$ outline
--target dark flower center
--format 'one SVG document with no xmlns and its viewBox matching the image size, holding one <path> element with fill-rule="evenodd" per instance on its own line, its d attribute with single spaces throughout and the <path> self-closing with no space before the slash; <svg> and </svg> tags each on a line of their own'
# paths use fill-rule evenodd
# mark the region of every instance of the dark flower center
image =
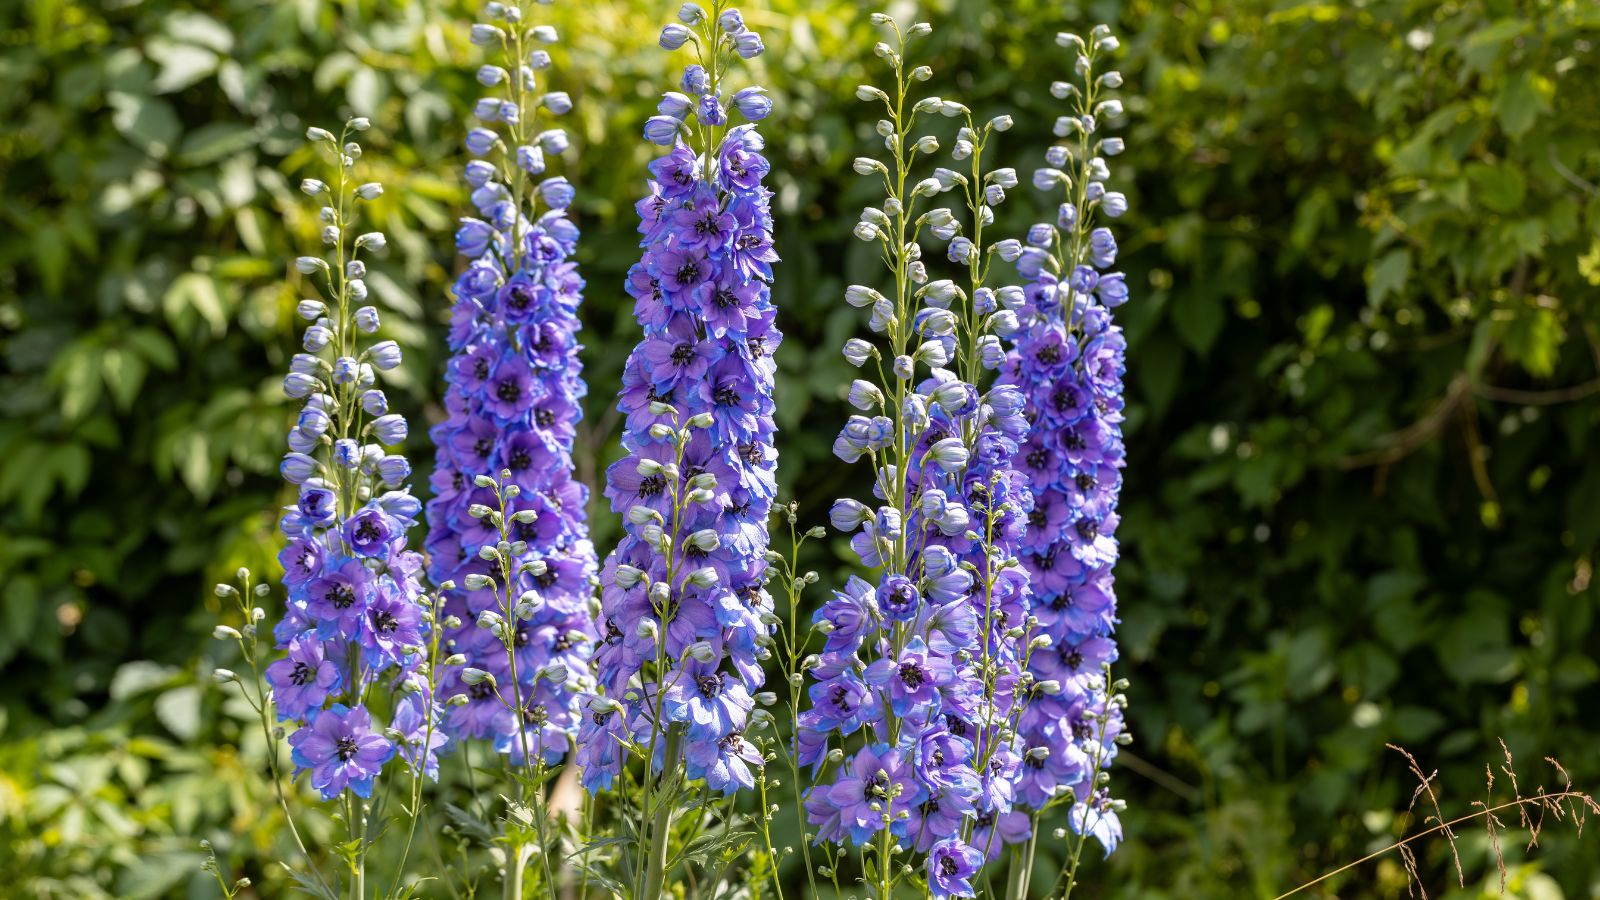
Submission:
<svg viewBox="0 0 1600 900">
<path fill-rule="evenodd" d="M 908 689 L 917 690 L 927 681 L 927 674 L 920 664 L 913 662 L 905 662 L 900 665 L 898 671 L 899 678 Z"/>
<path fill-rule="evenodd" d="M 641 479 L 639 490 L 640 497 L 653 497 L 658 496 L 665 490 L 666 482 L 663 476 L 656 474 Z"/>
<path fill-rule="evenodd" d="M 487 458 L 493 449 L 493 443 L 492 438 L 484 437 L 477 440 L 473 447 L 473 451 L 476 456 L 480 458 Z"/>
<path fill-rule="evenodd" d="M 525 723 L 537 726 L 542 726 L 549 718 L 548 713 L 544 705 L 540 704 L 524 709 L 523 714 L 523 718 Z"/>
<path fill-rule="evenodd" d="M 534 418 L 537 425 L 544 428 L 551 427 L 555 422 L 555 416 L 553 412 L 547 409 L 541 407 L 535 411 Z"/>
<path fill-rule="evenodd" d="M 467 692 L 470 699 L 475 700 L 483 700 L 493 695 L 493 688 L 486 682 L 479 682 L 468 687 Z"/>
<path fill-rule="evenodd" d="M 687 366 L 694 358 L 694 345 L 687 343 L 677 344 L 673 350 L 671 358 L 674 365 L 680 366 Z"/>
<path fill-rule="evenodd" d="M 388 611 L 380 610 L 372 613 L 371 618 L 374 630 L 380 634 L 390 634 L 397 630 L 399 623 L 397 618 Z"/>
<path fill-rule="evenodd" d="M 715 392 L 714 398 L 717 404 L 725 406 L 735 406 L 739 404 L 740 398 L 738 391 L 731 385 L 725 385 L 718 388 Z"/>
<path fill-rule="evenodd" d="M 473 364 L 473 374 L 476 381 L 484 381 L 488 379 L 490 374 L 490 364 L 488 359 L 480 356 L 474 359 Z"/>
<path fill-rule="evenodd" d="M 951 877 L 957 875 L 959 871 L 958 864 L 952 856 L 945 856 L 940 862 L 940 870 L 943 875 L 947 877 Z"/>
<path fill-rule="evenodd" d="M 1046 465 L 1049 459 L 1049 454 L 1044 448 L 1036 448 L 1029 451 L 1026 457 L 1027 464 L 1032 468 L 1041 469 Z"/>
<path fill-rule="evenodd" d="M 515 403 L 520 399 L 522 392 L 520 386 L 514 381 L 501 381 L 496 388 L 496 397 L 500 400 L 507 403 Z"/>
<path fill-rule="evenodd" d="M 511 286 L 508 292 L 508 305 L 514 310 L 524 310 L 532 303 L 533 295 L 531 288 L 524 283 L 518 283 Z"/>
<path fill-rule="evenodd" d="M 336 743 L 336 756 L 342 762 L 347 762 L 354 758 L 358 752 L 358 747 L 354 738 L 347 736 L 338 739 Z"/>
<path fill-rule="evenodd" d="M 1088 492 L 1094 489 L 1097 485 L 1097 481 L 1094 476 L 1086 472 L 1080 472 L 1075 479 L 1075 484 L 1081 492 Z"/>
<path fill-rule="evenodd" d="M 830 701 L 837 711 L 844 713 L 852 713 L 854 708 L 851 702 L 851 693 L 842 685 L 834 685 L 830 692 Z"/>
<path fill-rule="evenodd" d="M 355 540 L 359 543 L 370 543 L 381 538 L 381 534 L 375 522 L 370 519 L 367 519 L 362 521 L 356 530 L 355 535 Z"/>
<path fill-rule="evenodd" d="M 701 272 L 699 264 L 693 261 L 687 261 L 678 268 L 675 273 L 675 278 L 680 285 L 691 285 L 695 283 L 699 280 Z"/>
<path fill-rule="evenodd" d="M 315 673 L 313 669 L 304 662 L 296 662 L 290 676 L 291 683 L 297 686 L 303 686 L 312 682 Z"/>
<path fill-rule="evenodd" d="M 723 679 L 721 673 L 714 673 L 714 674 L 702 677 L 698 679 L 698 688 L 703 697 L 711 698 L 717 696 L 721 691 L 723 684 Z"/>
<path fill-rule="evenodd" d="M 507 467 L 515 471 L 521 471 L 527 469 L 531 464 L 531 456 L 525 447 L 518 445 L 512 451 L 507 460 Z"/>
<path fill-rule="evenodd" d="M 715 305 L 720 309 L 728 309 L 739 305 L 739 297 L 732 291 L 724 288 L 717 291 L 714 296 L 713 300 Z"/>
<path fill-rule="evenodd" d="M 863 798 L 868 801 L 880 801 L 889 799 L 889 783 L 886 773 L 878 772 L 865 781 L 863 791 Z"/>
<path fill-rule="evenodd" d="M 355 603 L 355 594 L 351 586 L 341 583 L 336 583 L 325 593 L 325 601 L 329 603 L 334 607 L 341 610 L 350 608 Z"/>
<path fill-rule="evenodd" d="M 1046 365 L 1053 365 L 1061 361 L 1061 357 L 1060 348 L 1054 345 L 1043 347 L 1037 354 L 1037 359 L 1042 363 Z"/>
<path fill-rule="evenodd" d="M 967 732 L 967 725 L 965 721 L 952 714 L 947 714 L 945 718 L 946 723 L 946 727 L 952 735 L 959 737 L 964 736 Z"/>
<path fill-rule="evenodd" d="M 1070 669 L 1077 670 L 1083 663 L 1084 659 L 1081 652 L 1077 648 L 1068 649 L 1064 648 L 1060 654 L 1063 664 Z"/>
<path fill-rule="evenodd" d="M 1047 520 L 1045 512 L 1041 509 L 1036 507 L 1028 514 L 1028 521 L 1031 528 L 1041 528 L 1046 524 Z"/>
<path fill-rule="evenodd" d="M 1098 535 L 1098 525 L 1094 520 L 1085 518 L 1078 521 L 1075 526 L 1078 533 L 1085 541 L 1094 541 Z"/>
</svg>

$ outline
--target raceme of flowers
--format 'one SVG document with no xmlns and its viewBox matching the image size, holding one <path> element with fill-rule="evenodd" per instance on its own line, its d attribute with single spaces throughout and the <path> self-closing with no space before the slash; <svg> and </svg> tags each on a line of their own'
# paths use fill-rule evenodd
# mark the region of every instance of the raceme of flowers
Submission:
<svg viewBox="0 0 1600 900">
<path fill-rule="evenodd" d="M 1110 173 L 1107 159 L 1123 151 L 1122 139 L 1097 136 L 1101 125 L 1120 116 L 1120 102 L 1099 97 L 1122 82 L 1118 72 L 1097 73 L 1095 64 L 1118 43 L 1102 26 L 1087 41 L 1063 33 L 1057 43 L 1078 50 L 1077 72 L 1083 86 L 1057 81 L 1052 94 L 1074 100 L 1073 113 L 1057 120 L 1055 134 L 1067 142 L 1051 148 L 1034 184 L 1043 191 L 1065 193 L 1056 222 L 1034 225 L 1017 262 L 1027 283 L 1018 313 L 1021 327 L 1007 357 L 1002 380 L 1024 393 L 1033 429 L 1021 449 L 1020 466 L 1034 494 L 1021 556 L 1035 592 L 1033 613 L 1050 644 L 1031 656 L 1030 669 L 1038 679 L 1060 685 L 1059 692 L 1033 697 L 1020 722 L 1025 761 L 1018 787 L 1018 802 L 1034 810 L 1062 801 L 1073 803 L 1068 822 L 1075 831 L 1092 834 L 1110 851 L 1120 839 L 1119 803 L 1111 800 L 1096 778 L 1115 756 L 1124 721 L 1103 671 L 1118 655 L 1112 634 L 1116 620 L 1113 568 L 1117 559 L 1117 504 L 1125 453 L 1121 435 L 1125 340 L 1112 312 L 1129 298 L 1123 274 L 1113 271 L 1118 248 L 1110 229 L 1095 224 L 1101 215 L 1115 219 L 1127 209 L 1124 195 L 1107 189 Z"/>
<path fill-rule="evenodd" d="M 724 794 L 751 787 L 762 758 L 746 736 L 774 622 L 766 581 L 767 522 L 776 493 L 772 354 L 780 342 L 770 292 L 775 254 L 762 138 L 754 123 L 772 110 L 762 88 L 751 86 L 728 94 L 723 83 L 734 56 L 751 59 L 762 51 L 761 40 L 736 11 L 718 5 L 709 14 L 690 3 L 660 35 L 664 49 L 692 46 L 698 60 L 685 69 L 679 90 L 666 92 L 644 135 L 665 151 L 650 164 L 649 193 L 638 204 L 643 253 L 626 280 L 644 336 L 626 362 L 620 399 L 626 456 L 608 468 L 605 495 L 625 523 L 625 535 L 601 571 L 601 640 L 594 656 L 599 687 L 578 737 L 584 783 L 593 791 L 612 786 L 631 747 L 661 771 L 675 771 L 680 759 L 687 775 Z"/>
<path fill-rule="evenodd" d="M 350 136 L 368 127 L 365 119 L 351 119 L 339 138 L 324 129 L 310 128 L 306 137 L 335 164 L 332 184 L 307 178 L 301 189 L 321 204 L 322 238 L 332 257 L 300 256 L 295 266 L 327 299 L 302 299 L 297 310 L 310 323 L 283 383 L 287 395 L 305 403 L 288 438 L 289 451 L 280 466 L 283 477 L 298 487 L 297 503 L 285 509 L 279 524 L 288 541 L 281 553 L 288 608 L 273 632 L 284 656 L 266 668 L 280 720 L 295 725 L 288 737 L 294 763 L 325 800 L 349 791 L 367 798 L 382 767 L 398 754 L 414 767 L 435 770 L 434 755 L 445 739 L 432 728 L 438 717 L 425 677 L 421 677 L 431 625 L 420 582 L 423 556 L 407 547 L 406 536 L 422 507 L 403 486 L 411 471 L 406 458 L 385 450 L 406 440 L 406 419 L 390 411 L 376 374 L 399 366 L 402 354 L 393 340 L 373 341 L 380 324 L 378 310 L 369 304 L 362 251 L 381 251 L 386 241 L 378 231 L 353 235 L 360 205 L 383 194 L 378 183 L 355 184 L 354 174 L 362 149 Z M 405 685 L 389 711 L 388 730 L 373 717 L 371 688 L 378 684 Z"/>
<path fill-rule="evenodd" d="M 849 400 L 865 414 L 852 417 L 835 442 L 834 452 L 848 463 L 866 459 L 874 469 L 876 506 L 849 498 L 836 502 L 831 517 L 836 528 L 855 532 L 851 544 L 863 565 L 878 572 L 876 584 L 853 577 L 816 616 L 828 639 L 813 673 L 812 706 L 798 721 L 798 757 L 821 774 L 805 805 L 818 840 L 872 847 L 883 895 L 891 891 L 902 848 L 925 855 L 926 886 L 937 896 L 968 896 L 982 859 L 1029 835 L 1028 817 L 1012 810 L 1020 760 L 1011 744 L 1025 684 L 1029 587 L 1014 558 L 1028 501 L 1026 485 L 1011 463 L 1027 427 L 1021 393 L 1004 384 L 982 393 L 978 382 L 1001 362 L 999 335 L 1011 333 L 1015 320 L 984 284 L 989 252 L 982 233 L 1017 176 L 1009 168 L 984 172 L 981 152 L 992 135 L 1011 127 L 1006 116 L 975 127 L 970 111 L 958 102 L 931 96 L 903 109 L 908 82 L 925 80 L 925 69 L 905 69 L 906 46 L 932 30 L 922 23 L 904 31 L 886 17 L 875 18 L 893 33 L 896 44 L 878 46 L 896 76 L 891 91 L 863 85 L 857 96 L 882 107 L 888 163 L 864 157 L 854 165 L 860 174 L 883 178 L 887 196 L 882 206 L 866 208 L 855 231 L 861 240 L 884 243 L 884 258 L 894 277 L 892 297 L 862 284 L 850 287 L 846 301 L 870 311 L 869 328 L 883 337 L 878 345 L 854 338 L 844 348 L 847 361 L 881 377 L 854 381 Z M 921 181 L 910 177 L 915 159 L 939 152 L 935 137 L 911 135 L 920 117 L 936 114 L 964 119 L 952 154 L 971 174 L 940 167 Z M 949 243 L 947 259 L 963 268 L 969 291 L 948 279 L 930 281 L 917 238 L 923 228 Z M 919 202 L 960 187 L 966 199 L 970 235 L 948 207 L 918 213 Z"/>
<path fill-rule="evenodd" d="M 572 258 L 579 232 L 565 213 L 575 194 L 567 178 L 547 174 L 547 163 L 568 149 L 568 135 L 560 128 L 539 129 L 540 116 L 565 114 L 571 104 L 565 92 L 539 90 L 557 34 L 552 27 L 526 22 L 518 5 L 489 4 L 488 21 L 472 26 L 472 42 L 498 51 L 501 64 L 481 65 L 476 78 L 491 94 L 476 103 L 465 172 L 477 216 L 461 219 L 455 248 L 469 263 L 454 283 L 445 397 L 448 417 L 430 431 L 437 457 L 428 507 L 430 576 L 436 584 L 457 586 L 446 593 L 450 647 L 459 663 L 443 677 L 441 692 L 450 700 L 444 727 L 456 739 L 484 739 L 519 764 L 528 753 L 547 764 L 558 763 L 568 752 L 581 713 L 578 686 L 587 675 L 595 630 L 588 602 L 597 561 L 586 523 L 587 489 L 573 476 L 573 443 L 587 388 L 580 373 L 577 312 L 584 283 Z"/>
</svg>

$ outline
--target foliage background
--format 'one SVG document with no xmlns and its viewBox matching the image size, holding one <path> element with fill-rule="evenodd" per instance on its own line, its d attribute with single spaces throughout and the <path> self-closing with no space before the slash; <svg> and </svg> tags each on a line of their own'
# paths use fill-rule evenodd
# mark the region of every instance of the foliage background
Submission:
<svg viewBox="0 0 1600 900">
<path fill-rule="evenodd" d="M 936 0 L 918 12 L 935 23 L 936 91 L 1018 119 L 1001 152 L 1025 174 L 1039 162 L 1057 106 L 1046 89 L 1070 64 L 1049 37 L 1106 20 L 1124 37 L 1129 152 L 1113 165 L 1133 204 L 1118 230 L 1130 279 L 1130 464 L 1124 503 L 1121 630 L 1137 743 L 1117 782 L 1129 802 L 1127 847 L 1090 873 L 1090 897 L 1269 897 L 1394 838 L 1413 784 L 1385 741 L 1403 743 L 1439 772 L 1446 808 L 1467 812 L 1504 737 L 1529 783 L 1551 783 L 1535 761 L 1556 754 L 1585 785 L 1600 779 L 1595 554 L 1600 545 L 1600 141 L 1600 7 L 1582 0 L 1371 0 L 1367 2 Z M 275 573 L 272 509 L 288 498 L 274 472 L 289 414 L 276 385 L 295 343 L 291 257 L 316 229 L 293 187 L 311 161 L 299 133 L 357 112 L 375 120 L 368 160 L 391 189 L 377 209 L 394 248 L 372 279 L 391 333 L 410 348 L 405 413 L 434 416 L 454 217 L 466 205 L 456 169 L 477 54 L 464 38 L 473 10 L 455 0 L 19 0 L 0 9 L 0 832 L 0 895 L 11 897 L 211 897 L 197 871 L 200 836 L 273 897 L 285 889 L 268 862 L 286 855 L 241 711 L 201 676 L 219 662 L 210 585 L 242 565 Z M 859 325 L 841 290 L 872 267 L 847 231 L 868 192 L 847 163 L 870 146 L 870 122 L 850 94 L 875 63 L 864 8 L 849 0 L 766 0 L 746 9 L 771 48 L 759 75 L 780 100 L 769 125 L 780 234 L 782 476 L 814 521 L 849 484 L 826 450 L 844 415 L 839 343 Z M 634 332 L 619 277 L 637 255 L 632 208 L 648 149 L 636 135 L 674 61 L 652 46 L 668 0 L 588 0 L 551 8 L 563 34 L 552 81 L 573 94 L 589 364 L 588 476 L 615 455 L 608 396 Z M 1568 832 L 1547 835 L 1535 862 L 1508 848 L 1512 893 L 1533 898 L 1600 896 L 1600 853 Z M 1468 888 L 1451 890 L 1441 845 L 1422 854 L 1427 887 L 1466 897 L 1496 885 L 1484 837 L 1461 838 Z M 1335 881 L 1327 896 L 1398 897 L 1405 881 L 1393 859 Z M 1045 212 L 1021 189 L 1005 210 L 1013 227 Z M 836 581 L 843 556 L 812 561 Z"/>
</svg>

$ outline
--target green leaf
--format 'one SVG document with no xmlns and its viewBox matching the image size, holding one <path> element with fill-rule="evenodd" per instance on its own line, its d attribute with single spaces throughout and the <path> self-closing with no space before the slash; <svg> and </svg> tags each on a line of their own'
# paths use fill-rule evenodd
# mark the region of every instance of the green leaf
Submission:
<svg viewBox="0 0 1600 900">
<path fill-rule="evenodd" d="M 227 122 L 210 122 L 194 130 L 185 136 L 178 151 L 178 162 L 187 166 L 205 166 L 254 146 L 257 138 L 254 128 L 242 124 Z"/>
<path fill-rule="evenodd" d="M 109 696 L 114 701 L 123 701 L 167 684 L 179 673 L 177 669 L 148 661 L 141 660 L 123 664 L 113 676 L 109 689 Z"/>
<path fill-rule="evenodd" d="M 1511 74 L 1496 98 L 1496 110 L 1503 130 L 1512 138 L 1518 138 L 1530 130 L 1537 119 L 1543 99 L 1535 88 L 1533 73 L 1523 70 Z"/>
<path fill-rule="evenodd" d="M 1135 379 L 1151 408 L 1151 416 L 1157 420 L 1162 418 L 1176 395 L 1184 369 L 1184 355 L 1177 341 L 1165 332 L 1155 335 L 1140 344 L 1140 358 L 1142 362 L 1137 371 Z"/>
<path fill-rule="evenodd" d="M 181 133 L 181 125 L 173 106 L 164 99 L 113 91 L 106 97 L 112 108 L 112 123 L 134 146 L 152 157 L 164 158 L 171 152 Z"/>
<path fill-rule="evenodd" d="M 1495 212 L 1508 213 L 1521 209 L 1526 193 L 1526 179 L 1520 168 L 1510 163 L 1491 165 L 1483 163 L 1470 163 L 1463 169 L 1473 189 L 1473 197 L 1484 207 Z"/>
<path fill-rule="evenodd" d="M 162 29 L 173 39 L 209 49 L 218 54 L 228 54 L 233 48 L 234 40 L 232 31 L 212 17 L 199 12 L 178 10 L 162 12 Z"/>
<path fill-rule="evenodd" d="M 1400 295 L 1408 280 L 1411 272 L 1412 258 L 1410 250 L 1405 248 L 1397 248 L 1387 253 L 1372 266 L 1368 279 L 1368 302 L 1371 307 L 1379 307 L 1387 297 Z"/>
<path fill-rule="evenodd" d="M 227 320 L 216 284 L 211 276 L 190 271 L 177 277 L 168 288 L 162 300 L 163 309 L 168 319 L 177 322 L 186 311 L 197 312 L 211 327 L 213 333 L 219 335 L 226 331 Z"/>
<path fill-rule="evenodd" d="M 193 685 L 186 685 L 163 693 L 155 701 L 154 712 L 161 724 L 183 741 L 192 741 L 199 733 L 201 698 L 199 688 Z"/>
<path fill-rule="evenodd" d="M 217 54 L 209 49 L 159 38 L 148 40 L 145 50 L 148 56 L 162 67 L 152 85 L 152 90 L 157 94 L 173 93 L 184 89 L 198 82 L 215 71 L 218 59 Z"/>
<path fill-rule="evenodd" d="M 1435 643 L 1435 648 L 1441 663 L 1452 678 L 1461 683 L 1484 682 L 1502 682 L 1512 677 L 1517 669 L 1516 657 L 1510 645 L 1508 612 L 1503 601 L 1488 592 L 1476 591 L 1464 601 L 1465 610 L 1456 610 L 1449 618 Z"/>
<path fill-rule="evenodd" d="M 145 856 L 136 860 L 120 874 L 116 883 L 116 895 L 127 900 L 147 900 L 168 895 L 181 882 L 196 873 L 205 857 L 199 853 L 187 852 L 168 852 Z M 212 884 L 211 889 L 215 891 L 216 885 Z"/>
<path fill-rule="evenodd" d="M 1531 375 L 1540 378 L 1548 378 L 1553 375 L 1560 355 L 1560 348 L 1565 339 L 1566 330 L 1557 311 L 1539 305 L 1518 311 L 1503 330 L 1502 343 L 1508 358 L 1515 362 Z"/>
<path fill-rule="evenodd" d="M 1178 334 L 1197 355 L 1204 358 L 1219 335 L 1224 322 L 1223 300 L 1216 291 L 1205 290 L 1174 298 L 1170 308 Z"/>
</svg>

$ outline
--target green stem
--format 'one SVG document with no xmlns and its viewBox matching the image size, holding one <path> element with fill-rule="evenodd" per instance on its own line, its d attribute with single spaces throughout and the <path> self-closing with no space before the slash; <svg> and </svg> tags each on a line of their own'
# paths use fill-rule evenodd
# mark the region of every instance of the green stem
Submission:
<svg viewBox="0 0 1600 900">
<path fill-rule="evenodd" d="M 1021 847 L 1014 847 L 1011 854 L 1012 857 L 1006 892 L 1006 900 L 1026 900 L 1027 894 L 1027 871 L 1031 863 L 1031 854 L 1025 856 Z"/>
<path fill-rule="evenodd" d="M 659 900 L 665 879 L 670 838 L 670 829 L 674 803 L 672 797 L 657 790 L 657 808 L 654 815 L 646 859 L 646 870 L 643 890 L 634 900 Z M 682 738 L 682 726 L 675 724 L 668 728 L 664 747 L 662 781 L 676 777 L 676 769 Z"/>
<path fill-rule="evenodd" d="M 517 844 L 512 846 L 507 856 L 503 892 L 504 900 L 523 900 L 523 874 L 526 867 L 526 857 L 527 845 Z"/>
</svg>

